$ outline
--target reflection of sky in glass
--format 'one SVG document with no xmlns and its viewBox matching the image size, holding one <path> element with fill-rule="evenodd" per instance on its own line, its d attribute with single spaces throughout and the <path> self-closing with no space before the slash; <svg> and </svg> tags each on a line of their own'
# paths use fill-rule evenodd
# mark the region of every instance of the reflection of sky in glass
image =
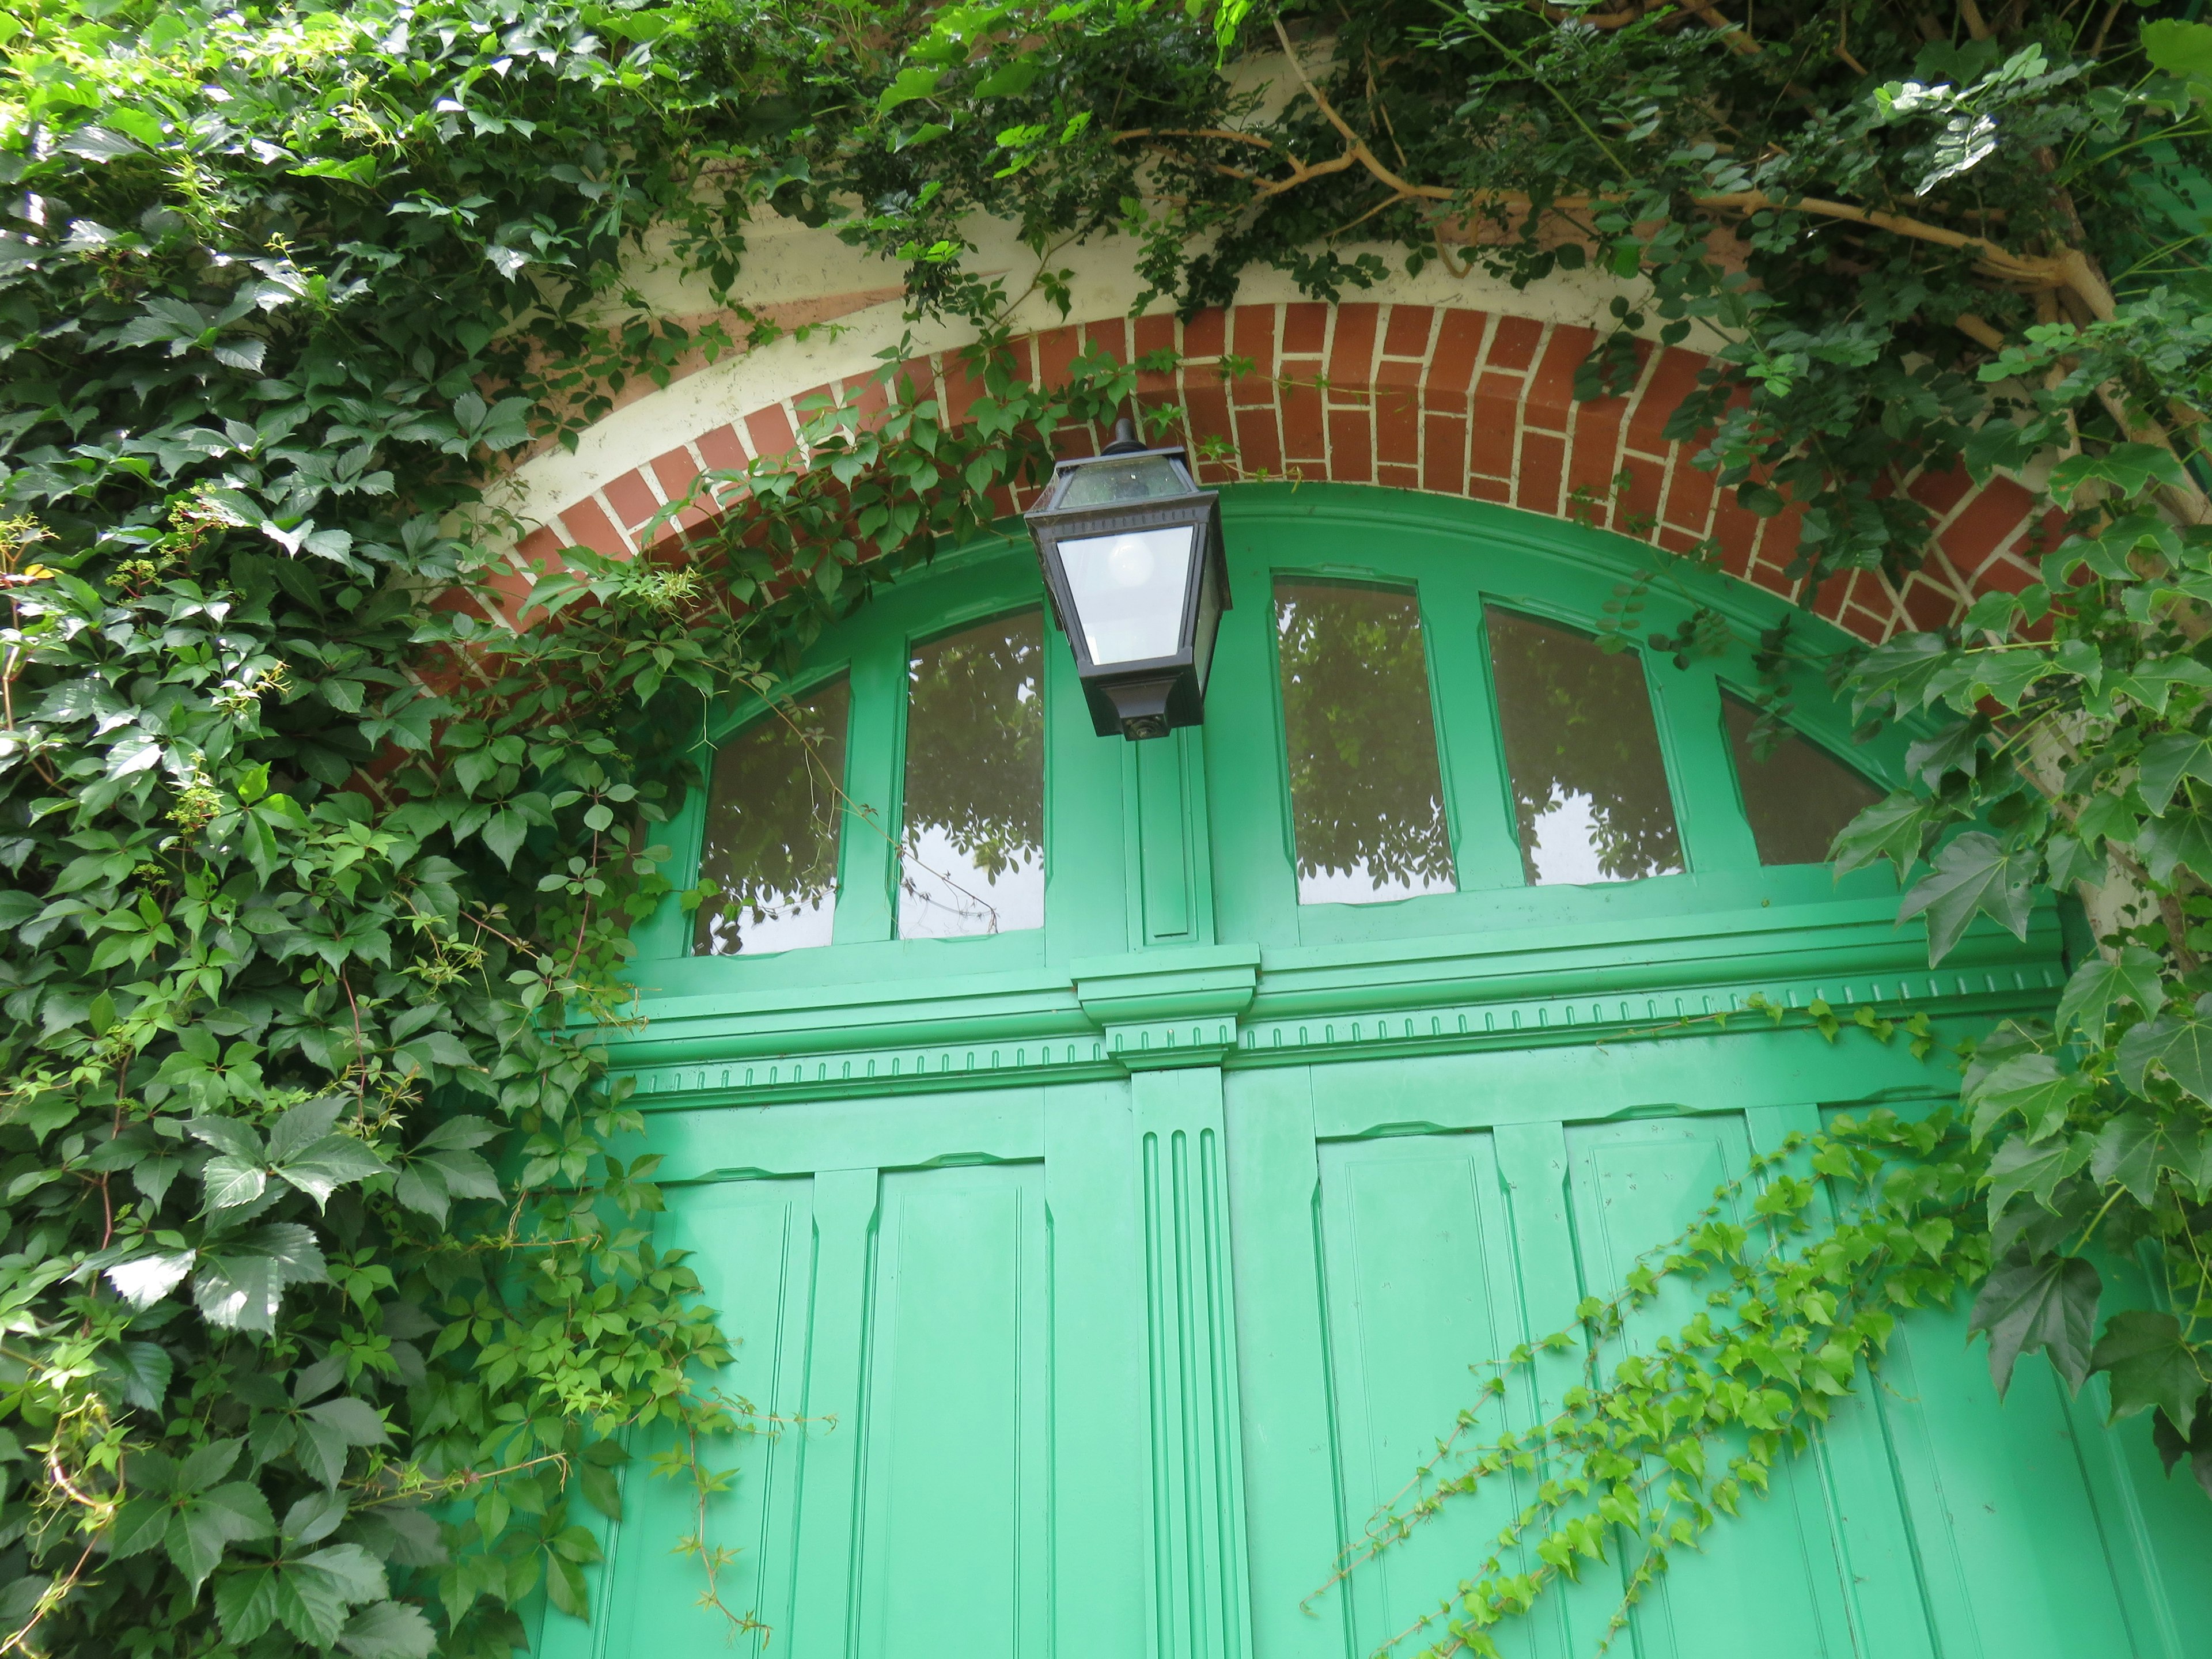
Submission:
<svg viewBox="0 0 2212 1659">
<path fill-rule="evenodd" d="M 962 937 L 1042 927 L 1043 887 L 1042 860 L 1033 849 L 1022 849 L 1013 863 L 994 878 L 957 847 L 943 828 L 929 826 L 910 835 L 900 872 L 899 931 L 903 938 Z"/>
<path fill-rule="evenodd" d="M 717 746 L 712 769 L 699 878 L 716 890 L 702 902 L 695 922 L 694 951 L 701 954 L 757 953 L 824 945 L 831 943 L 841 812 L 838 792 L 842 778 L 850 690 L 842 678 L 798 702 L 786 703 Z"/>
<path fill-rule="evenodd" d="M 1042 613 L 1030 610 L 919 647 L 911 657 L 897 915 L 901 938 L 950 938 L 996 933 L 1042 927 L 1044 896 L 1042 836 L 1043 722 L 1040 684 L 1042 652 Z"/>
<path fill-rule="evenodd" d="M 1407 592 L 1279 578 L 1275 587 L 1278 643 L 1300 903 L 1380 902 L 1455 890 L 1417 598 Z"/>
<path fill-rule="evenodd" d="M 1597 846 L 1598 821 L 1591 796 L 1572 790 L 1534 817 L 1525 854 L 1539 884 L 1587 884 L 1613 879 L 1601 866 Z"/>
</svg>

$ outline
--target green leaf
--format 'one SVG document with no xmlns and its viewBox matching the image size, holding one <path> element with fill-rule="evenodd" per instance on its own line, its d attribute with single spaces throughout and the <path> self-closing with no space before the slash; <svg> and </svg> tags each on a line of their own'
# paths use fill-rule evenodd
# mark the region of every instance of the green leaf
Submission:
<svg viewBox="0 0 2212 1659">
<path fill-rule="evenodd" d="M 2039 1145 L 2019 1136 L 2009 1137 L 2000 1145 L 1991 1161 L 1989 1206 L 1992 1224 L 2001 1218 L 2013 1199 L 2025 1193 L 2049 1209 L 2058 1182 L 2080 1170 L 2088 1161 L 2094 1145 L 2087 1135 L 2075 1135 L 2064 1140 Z"/>
<path fill-rule="evenodd" d="M 2162 1017 L 2130 1029 L 2119 1045 L 2116 1060 L 2116 1073 L 2131 1091 L 2142 1091 L 2149 1066 L 2160 1065 L 2175 1083 L 2199 1099 L 2212 1103 L 2212 1022 Z"/>
<path fill-rule="evenodd" d="M 2054 1056 L 2034 1052 L 2006 1060 L 1987 1074 L 1968 1095 L 1965 1103 L 1973 1109 L 1972 1133 L 1979 1140 L 2007 1114 L 2018 1113 L 2026 1127 L 2026 1139 L 2032 1143 L 2045 1139 L 2062 1128 L 2075 1105 L 2090 1092 L 2087 1080 L 2077 1073 L 2062 1072 Z"/>
<path fill-rule="evenodd" d="M 2102 1186 L 2118 1183 L 2146 1206 L 2154 1199 L 2161 1154 L 2166 1144 L 2164 1125 L 2147 1113 L 2130 1111 L 2112 1119 L 2098 1133 L 2089 1166 L 2092 1178 Z"/>
<path fill-rule="evenodd" d="M 1936 820 L 1937 804 L 1906 791 L 1899 791 L 1863 810 L 1837 836 L 1832 853 L 1838 876 L 1888 858 L 1902 878 L 1919 859 L 1929 831 Z"/>
<path fill-rule="evenodd" d="M 2133 844 L 2154 881 L 2162 885 L 2172 884 L 2177 869 L 2185 867 L 2201 878 L 2212 878 L 2212 815 L 2193 811 L 2170 811 L 2166 816 L 2145 821 Z"/>
<path fill-rule="evenodd" d="M 2078 1026 L 2086 1039 L 2100 1043 L 2113 1003 L 2128 1000 L 2147 1014 L 2156 1014 L 2163 1006 L 2162 958 L 2145 947 L 2132 945 L 2123 947 L 2116 961 L 2095 955 L 2084 961 L 2070 976 L 2061 998 L 2057 1016 L 2057 1035 L 2062 1038 Z"/>
<path fill-rule="evenodd" d="M 2114 1315 L 2092 1352 L 2093 1368 L 2108 1374 L 2112 1421 L 2152 1407 L 2163 1411 L 2172 1423 L 2191 1423 L 2208 1388 L 2207 1377 L 2196 1351 L 2181 1338 L 2179 1323 L 2172 1313 L 2129 1310 Z"/>
<path fill-rule="evenodd" d="M 2183 777 L 2212 782 L 2212 738 L 2197 733 L 2180 733 L 2158 738 L 2144 747 L 2139 760 L 2138 791 L 2153 815 L 2163 816 Z"/>
<path fill-rule="evenodd" d="M 2101 455 L 2076 454 L 2053 469 L 2049 483 L 2052 493 L 2064 499 L 2092 480 L 2109 484 L 2124 498 L 2132 498 L 2156 487 L 2186 489 L 2188 479 L 2178 459 L 2164 446 L 2130 442 L 2115 445 Z"/>
<path fill-rule="evenodd" d="M 195 1590 L 215 1571 L 228 1545 L 268 1537 L 276 1530 L 267 1502 L 258 1487 L 248 1482 L 237 1480 L 188 1498 L 171 1516 L 165 1542 L 171 1560 Z"/>
<path fill-rule="evenodd" d="M 428 1659 L 437 1643 L 434 1628 L 420 1610 L 408 1604 L 383 1600 L 356 1610 L 339 1635 L 337 1645 L 357 1659 Z"/>
<path fill-rule="evenodd" d="M 258 1566 L 225 1575 L 216 1582 L 214 1596 L 218 1619 L 226 1639 L 242 1646 L 262 1635 L 274 1620 L 276 1609 L 275 1569 L 266 1566 Z"/>
<path fill-rule="evenodd" d="M 2198 82 L 2212 82 L 2212 24 L 2170 19 L 2156 19 L 2143 24 L 2140 37 L 2146 58 L 2155 68 Z"/>
<path fill-rule="evenodd" d="M 502 807 L 488 819 L 480 832 L 483 839 L 504 865 L 512 867 L 514 855 L 526 838 L 529 824 L 522 812 L 512 807 Z"/>
<path fill-rule="evenodd" d="M 1928 919 L 1930 965 L 1937 964 L 1952 951 L 1976 913 L 1986 914 L 2025 941 L 2033 903 L 2033 883 L 2041 860 L 2033 850 L 2007 847 L 1985 832 L 1972 831 L 1956 836 L 1936 854 L 1933 870 L 1908 892 L 1899 911 L 1900 921 L 1925 913 Z"/>
<path fill-rule="evenodd" d="M 2021 1354 L 2044 1351 L 2072 1390 L 2077 1391 L 2088 1373 L 2101 1284 L 2092 1264 L 2079 1257 L 2051 1257 L 2040 1261 L 2010 1261 L 1993 1272 L 1978 1296 L 1968 1328 L 1990 1336 L 1991 1375 L 2001 1400 L 2008 1390 L 2017 1359 Z"/>
<path fill-rule="evenodd" d="M 128 1404 L 149 1411 L 159 1411 L 173 1375 L 173 1359 L 160 1344 L 149 1341 L 125 1341 L 103 1350 L 99 1359 L 102 1374 Z"/>
<path fill-rule="evenodd" d="M 319 1208 L 339 1187 L 389 1172 L 390 1167 L 382 1158 L 362 1141 L 343 1134 L 331 1134 L 312 1143 L 276 1169 L 276 1173 L 289 1184 L 314 1199 Z"/>
</svg>

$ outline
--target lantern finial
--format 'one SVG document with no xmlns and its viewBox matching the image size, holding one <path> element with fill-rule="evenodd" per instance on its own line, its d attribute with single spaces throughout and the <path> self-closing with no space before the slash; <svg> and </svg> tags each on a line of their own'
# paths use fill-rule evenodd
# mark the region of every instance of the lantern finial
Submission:
<svg viewBox="0 0 2212 1659">
<path fill-rule="evenodd" d="M 1114 438 L 1103 447 L 1102 454 L 1109 456 L 1139 453 L 1146 449 L 1145 442 L 1138 436 L 1133 421 L 1127 414 L 1116 418 Z"/>
</svg>

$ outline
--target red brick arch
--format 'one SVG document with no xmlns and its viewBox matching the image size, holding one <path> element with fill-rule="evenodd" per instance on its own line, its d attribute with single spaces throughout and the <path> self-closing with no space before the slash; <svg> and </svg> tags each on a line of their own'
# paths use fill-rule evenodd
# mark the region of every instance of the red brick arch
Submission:
<svg viewBox="0 0 2212 1659">
<path fill-rule="evenodd" d="M 1624 530 L 1678 552 L 1713 537 L 1731 573 L 1785 596 L 1793 591 L 1783 574 L 1798 536 L 1794 512 L 1764 521 L 1722 498 L 1686 446 L 1666 442 L 1662 430 L 1706 360 L 1697 353 L 1663 348 L 1645 352 L 1636 386 L 1624 397 L 1577 404 L 1571 381 L 1595 337 L 1590 329 L 1503 313 L 1413 305 L 1289 303 L 1236 306 L 1180 322 L 1172 318 L 1115 319 L 1058 328 L 1019 341 L 1030 370 L 1051 380 L 1092 343 L 1124 358 L 1170 347 L 1182 358 L 1176 374 L 1144 376 L 1144 399 L 1185 405 L 1194 436 L 1228 439 L 1244 471 L 1456 495 Z M 1905 487 L 1937 516 L 1934 545 L 1924 564 L 1898 589 L 1871 572 L 1829 581 L 1814 608 L 1865 639 L 1879 641 L 1902 629 L 1940 627 L 1990 587 L 2016 591 L 2035 579 L 2032 541 L 2056 516 L 2039 520 L 2028 492 L 2002 477 L 1977 489 L 1962 471 L 1909 479 Z M 664 503 L 681 496 L 700 473 L 791 451 L 807 398 L 845 389 L 833 382 L 742 413 L 613 478 L 524 539 L 518 552 L 540 568 L 572 542 L 623 557 Z M 956 419 L 976 394 L 953 364 L 932 357 L 908 365 L 918 383 L 939 392 Z M 1063 433 L 1066 453 L 1087 453 L 1097 434 Z M 1206 482 L 1231 482 L 1232 468 L 1212 463 L 1201 469 Z M 1633 482 L 1616 498 L 1613 483 L 1625 470 Z"/>
</svg>

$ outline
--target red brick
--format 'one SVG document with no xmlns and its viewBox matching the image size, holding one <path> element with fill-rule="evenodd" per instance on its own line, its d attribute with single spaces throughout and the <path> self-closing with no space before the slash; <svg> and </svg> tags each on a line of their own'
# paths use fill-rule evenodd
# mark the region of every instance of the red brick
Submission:
<svg viewBox="0 0 2212 1659">
<path fill-rule="evenodd" d="M 1838 574 L 1830 578 L 1821 585 L 1816 594 L 1813 608 L 1815 613 L 1831 621 L 1839 620 L 1851 590 L 1852 584 L 1849 574 Z"/>
<path fill-rule="evenodd" d="M 1632 483 L 1615 507 L 1615 527 L 1634 535 L 1648 535 L 1658 516 L 1664 476 L 1661 464 L 1650 459 L 1633 456 L 1624 458 L 1621 465 L 1631 475 Z"/>
<path fill-rule="evenodd" d="M 1510 479 L 1513 475 L 1519 422 L 1518 383 L 1504 377 L 1485 375 L 1473 407 L 1472 449 L 1469 462 L 1470 473 Z M 1506 389 L 1503 396 L 1492 390 L 1493 385 Z"/>
<path fill-rule="evenodd" d="M 1713 475 L 1692 465 L 1687 445 L 1674 460 L 1662 518 L 1666 525 L 1686 532 L 1694 538 L 1705 536 L 1711 522 L 1716 489 Z"/>
<path fill-rule="evenodd" d="M 797 440 L 788 417 L 780 405 L 772 404 L 744 416 L 744 429 L 755 454 L 761 457 L 781 458 L 787 456 L 797 447 Z"/>
<path fill-rule="evenodd" d="M 702 471 L 688 448 L 678 448 L 655 458 L 650 465 L 665 498 L 671 500 L 680 499 Z"/>
<path fill-rule="evenodd" d="M 1234 393 L 1237 403 L 1243 406 L 1273 399 L 1272 377 L 1276 372 L 1275 333 L 1276 318 L 1273 306 L 1237 306 L 1232 314 L 1233 355 L 1253 362 L 1252 375 L 1238 380 Z"/>
<path fill-rule="evenodd" d="M 1523 417 L 1529 424 L 1552 430 L 1565 431 L 1568 414 L 1573 405 L 1573 381 L 1577 369 L 1595 341 L 1593 330 L 1559 325 L 1553 330 L 1537 370 L 1530 377 Z"/>
<path fill-rule="evenodd" d="M 1469 477 L 1465 493 L 1472 498 L 1504 504 L 1510 504 L 1511 500 L 1511 487 L 1507 479 Z"/>
<path fill-rule="evenodd" d="M 1224 351 L 1225 331 L 1225 314 L 1220 307 L 1208 307 L 1182 324 L 1182 354 L 1188 358 L 1211 358 L 1219 356 Z"/>
<path fill-rule="evenodd" d="M 1561 481 L 1565 457 L 1565 440 L 1547 434 L 1523 431 L 1515 499 L 1517 507 L 1551 515 L 1558 515 L 1561 509 Z"/>
<path fill-rule="evenodd" d="M 1285 464 L 1274 409 L 1271 407 L 1238 410 L 1234 413 L 1241 462 L 1248 471 L 1281 473 Z"/>
<path fill-rule="evenodd" d="M 1426 356 L 1433 316 L 1432 308 L 1422 306 L 1393 305 L 1384 338 L 1383 354 L 1389 356 L 1419 359 Z"/>
<path fill-rule="evenodd" d="M 985 381 L 963 361 L 955 358 L 945 362 L 942 395 L 947 425 L 957 427 L 965 423 L 974 405 L 985 393 Z"/>
<path fill-rule="evenodd" d="M 1996 590 L 2017 593 L 2039 579 L 2039 573 L 2009 556 L 1999 555 L 1990 559 L 1972 574 L 1970 586 L 1977 593 Z"/>
<path fill-rule="evenodd" d="M 631 555 L 629 545 L 602 509 L 588 498 L 565 508 L 560 516 L 568 543 L 580 544 L 608 557 L 626 558 Z"/>
<path fill-rule="evenodd" d="M 1930 631 L 1946 627 L 1960 609 L 1955 598 L 1917 574 L 1908 578 L 1903 597 L 1903 606 L 1916 630 Z"/>
<path fill-rule="evenodd" d="M 1568 489 L 1588 489 L 1602 502 L 1610 503 L 1613 481 L 1619 471 L 1619 431 L 1624 406 L 1618 399 L 1577 406 L 1575 412 L 1568 478 Z"/>
<path fill-rule="evenodd" d="M 2027 492 L 2008 479 L 1996 478 L 1962 510 L 1936 539 L 1960 571 L 1972 572 L 2027 518 L 2033 504 Z"/>
<path fill-rule="evenodd" d="M 1067 326 L 1048 331 L 1036 337 L 1041 383 L 1051 388 L 1066 386 L 1071 377 L 1071 366 L 1081 349 L 1080 331 L 1077 327 Z"/>
<path fill-rule="evenodd" d="M 521 538 L 515 548 L 517 555 L 527 568 L 540 573 L 550 573 L 560 568 L 559 550 L 568 544 L 568 538 L 550 527 L 540 527 Z"/>
<path fill-rule="evenodd" d="M 1235 434 L 1231 423 L 1226 389 L 1217 383 L 1189 386 L 1186 402 L 1194 441 L 1217 437 L 1233 443 Z"/>
<path fill-rule="evenodd" d="M 1090 322 L 1083 326 L 1085 345 L 1103 350 L 1117 362 L 1127 363 L 1132 361 L 1129 342 L 1128 325 L 1126 319 L 1115 318 Z"/>
<path fill-rule="evenodd" d="M 1378 364 L 1375 372 L 1374 385 L 1378 388 L 1389 387 L 1409 401 L 1415 401 L 1424 381 L 1423 366 L 1419 362 L 1408 360 L 1385 358 Z"/>
<path fill-rule="evenodd" d="M 1923 472 L 1912 483 L 1907 492 L 1912 499 L 1925 506 L 1940 519 L 1949 513 L 1972 487 L 1971 477 L 1960 465 L 1944 473 Z"/>
<path fill-rule="evenodd" d="M 703 433 L 695 441 L 696 447 L 709 471 L 744 471 L 750 459 L 733 426 L 724 425 Z"/>
<path fill-rule="evenodd" d="M 1328 415 L 1329 446 L 1328 477 L 1339 483 L 1371 483 L 1373 464 L 1369 417 L 1363 410 L 1332 410 Z"/>
<path fill-rule="evenodd" d="M 1419 460 L 1419 417 L 1416 397 L 1412 391 L 1393 391 L 1377 395 L 1376 414 L 1376 435 L 1379 460 L 1394 466 L 1417 467 Z"/>
<path fill-rule="evenodd" d="M 1634 411 L 1629 425 L 1629 447 L 1639 452 L 1656 455 L 1664 453 L 1668 443 L 1662 434 L 1664 428 L 1684 398 L 1693 390 L 1706 360 L 1695 354 L 1669 349 L 1662 351 L 1656 364 L 1648 372 L 1636 398 Z"/>
<path fill-rule="evenodd" d="M 1176 346 L 1176 320 L 1170 313 L 1140 317 L 1133 322 L 1134 349 L 1139 357 L 1157 351 L 1175 349 Z"/>
<path fill-rule="evenodd" d="M 1328 374 L 1333 386 L 1348 389 L 1364 388 L 1370 384 L 1378 313 L 1376 304 L 1362 302 L 1339 306 Z"/>
<path fill-rule="evenodd" d="M 659 508 L 659 503 L 650 487 L 638 471 L 632 471 L 608 481 L 602 488 L 602 494 L 617 512 L 625 529 L 635 529 L 650 519 Z"/>
<path fill-rule="evenodd" d="M 1431 412 L 1425 420 L 1423 467 L 1423 487 L 1433 492 L 1462 494 L 1467 483 L 1466 455 L 1468 422 L 1461 416 Z"/>
<path fill-rule="evenodd" d="M 1454 309 L 1444 312 L 1426 383 L 1431 409 L 1463 408 L 1464 393 L 1472 383 L 1486 319 L 1484 313 Z"/>
<path fill-rule="evenodd" d="M 1501 315 L 1492 336 L 1486 362 L 1489 367 L 1523 371 L 1534 362 L 1536 349 L 1542 337 L 1543 325 L 1533 319 Z"/>
<path fill-rule="evenodd" d="M 1378 467 L 1377 483 L 1384 487 L 1417 490 L 1419 487 L 1419 474 L 1414 467 L 1385 465 Z"/>
<path fill-rule="evenodd" d="M 1312 386 L 1293 386 L 1285 390 L 1280 406 L 1282 434 L 1287 455 L 1294 460 L 1324 461 L 1328 453 L 1322 394 Z"/>
<path fill-rule="evenodd" d="M 1297 302 L 1285 306 L 1281 349 L 1287 355 L 1319 355 L 1326 345 L 1329 308 L 1322 303 Z"/>
</svg>

